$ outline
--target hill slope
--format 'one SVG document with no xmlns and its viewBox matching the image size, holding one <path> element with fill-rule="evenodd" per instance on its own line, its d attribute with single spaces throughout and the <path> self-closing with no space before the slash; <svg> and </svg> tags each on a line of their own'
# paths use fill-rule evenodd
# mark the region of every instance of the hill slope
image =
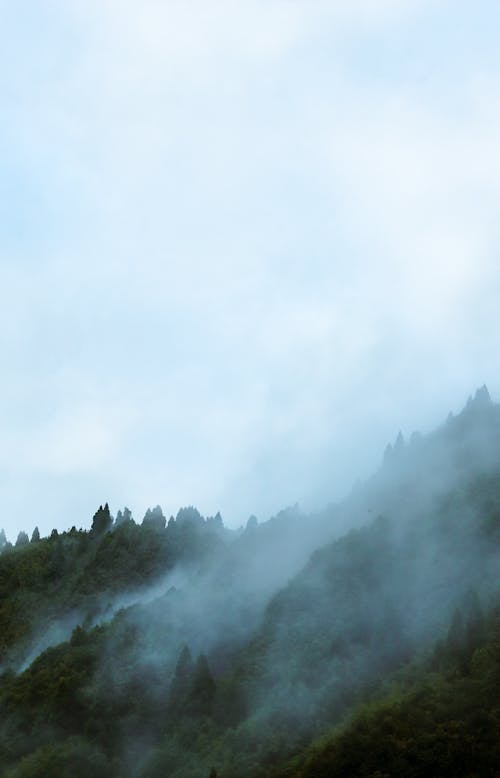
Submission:
<svg viewBox="0 0 500 778">
<path fill-rule="evenodd" d="M 309 517 L 294 508 L 261 525 L 251 520 L 244 532 L 226 531 L 219 516 L 206 520 L 194 509 L 185 509 L 167 524 L 159 508 L 149 511 L 140 527 L 124 513 L 113 523 L 107 505 L 96 513 L 90 533 L 76 530 L 4 549 L 0 557 L 0 611 L 2 675 L 0 679 L 0 765 L 9 778 L 99 774 L 127 778 L 206 778 L 214 769 L 219 776 L 423 775 L 435 759 L 441 775 L 492 775 L 493 743 L 498 720 L 498 607 L 500 559 L 500 411 L 483 387 L 459 415 L 428 436 L 414 436 L 407 446 L 401 437 L 387 450 L 382 469 L 341 503 Z M 465 736 L 475 755 L 476 772 L 456 745 Z"/>
</svg>

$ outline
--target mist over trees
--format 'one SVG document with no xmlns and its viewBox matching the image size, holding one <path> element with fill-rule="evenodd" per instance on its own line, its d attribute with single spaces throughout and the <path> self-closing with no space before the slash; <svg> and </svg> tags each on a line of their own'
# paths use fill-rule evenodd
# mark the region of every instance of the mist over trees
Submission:
<svg viewBox="0 0 500 778">
<path fill-rule="evenodd" d="M 125 507 L 113 517 L 107 503 L 98 507 L 88 531 L 74 528 L 42 538 L 36 527 L 30 539 L 22 529 L 13 547 L 0 531 L 0 765 L 6 778 L 94 775 L 121 778 L 235 778 L 321 778 L 325 776 L 496 776 L 500 759 L 500 409 L 482 386 L 459 413 L 430 434 L 398 435 L 383 455 L 380 470 L 342 501 L 308 516 L 296 505 L 261 523 L 252 514 L 241 530 L 227 530 L 220 514 L 206 518 L 192 505 L 167 520 L 160 506 L 149 508 L 139 524 Z"/>
</svg>

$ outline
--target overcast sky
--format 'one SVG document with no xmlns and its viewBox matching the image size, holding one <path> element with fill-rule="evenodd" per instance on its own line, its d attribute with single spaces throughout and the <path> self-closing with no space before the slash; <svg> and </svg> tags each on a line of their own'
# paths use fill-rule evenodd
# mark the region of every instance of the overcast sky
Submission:
<svg viewBox="0 0 500 778">
<path fill-rule="evenodd" d="M 193 503 L 206 515 L 220 510 L 227 524 L 237 526 L 253 512 L 262 520 L 286 505 L 319 506 L 350 491 L 353 481 L 378 467 L 385 444 L 399 432 L 430 429 L 486 381 L 495 400 L 500 398 L 500 63 L 498 2 L 386 0 L 0 0 L 0 523 L 12 539 L 20 529 L 87 526 L 96 507 L 108 499 L 113 512 L 126 504 L 140 520 L 148 506 L 160 503 L 167 515 Z"/>
</svg>

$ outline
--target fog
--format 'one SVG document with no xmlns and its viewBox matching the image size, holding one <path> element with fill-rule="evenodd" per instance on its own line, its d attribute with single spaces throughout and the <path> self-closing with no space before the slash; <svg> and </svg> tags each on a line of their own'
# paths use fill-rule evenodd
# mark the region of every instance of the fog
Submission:
<svg viewBox="0 0 500 778">
<path fill-rule="evenodd" d="M 204 518 L 191 506 L 167 522 L 159 506 L 149 511 L 140 527 L 124 509 L 113 524 L 107 505 L 95 514 L 90 532 L 71 532 L 1 552 L 3 581 L 11 569 L 25 576 L 25 587 L 15 594 L 37 604 L 21 614 L 33 628 L 5 653 L 2 679 L 7 707 L 0 741 L 33 751 L 47 740 L 67 744 L 68 735 L 81 736 L 81 716 L 92 734 L 85 736 L 120 776 L 147 778 L 167 773 L 174 778 L 206 778 L 215 758 L 222 778 L 229 778 L 242 763 L 251 774 L 277 751 L 284 759 L 344 720 L 361 700 L 369 700 L 401 673 L 411 674 L 422 662 L 436 671 L 446 667 L 456 648 L 456 634 L 469 641 L 481 635 L 485 616 L 498 602 L 500 559 L 498 548 L 500 405 L 493 403 L 486 386 L 481 386 L 457 414 L 450 414 L 430 433 L 400 434 L 388 445 L 375 472 L 358 482 L 347 497 L 309 514 L 295 504 L 263 523 L 252 516 L 239 532 L 224 527 L 220 516 Z M 42 702 L 52 694 L 71 705 L 72 715 L 27 730 L 22 718 L 8 714 L 9 700 L 22 699 L 25 688 L 42 691 Z M 48 566 L 58 559 L 64 567 L 38 600 L 36 570 L 44 557 Z M 74 666 L 86 681 L 67 697 L 63 695 Z M 54 693 L 49 683 L 54 672 L 57 681 Z"/>
<path fill-rule="evenodd" d="M 220 539 L 207 560 L 180 564 L 135 588 L 118 583 L 119 590 L 84 595 L 85 605 L 59 614 L 52 612 L 45 626 L 36 629 L 13 665 L 22 671 L 48 647 L 69 639 L 75 627 L 82 624 L 86 629 L 111 622 L 118 612 L 130 609 L 141 621 L 141 628 L 146 634 L 151 623 L 168 625 L 169 643 L 177 647 L 187 642 L 195 653 L 219 654 L 215 670 L 223 671 L 226 661 L 223 653 L 241 648 L 259 625 L 265 609 L 275 593 L 287 586 L 310 560 L 313 552 L 352 532 L 379 522 L 396 549 L 399 543 L 408 543 L 408 526 L 415 526 L 416 553 L 413 585 L 418 589 L 431 579 L 431 586 L 449 588 L 449 594 L 439 593 L 441 611 L 445 604 L 458 599 L 471 584 L 470 576 L 462 583 L 464 560 L 463 552 L 440 561 L 442 584 L 431 571 L 440 542 L 435 515 L 442 515 L 442 533 L 450 530 L 448 514 L 452 517 L 457 533 L 462 533 L 477 508 L 468 508 L 468 485 L 478 479 L 494 475 L 499 464 L 498 443 L 500 432 L 499 408 L 492 403 L 487 387 L 483 386 L 471 397 L 458 415 L 452 415 L 427 436 L 415 431 L 407 442 L 400 431 L 394 444 L 388 444 L 377 470 L 365 480 L 358 480 L 347 497 L 312 513 L 306 513 L 297 505 L 283 510 L 261 524 L 253 514 L 243 528 L 236 532 L 224 529 L 221 518 L 204 520 L 194 508 L 183 509 L 177 515 L 207 526 L 213 521 Z M 478 562 L 476 549 L 468 563 L 474 573 L 474 586 L 480 588 L 486 560 Z M 420 632 L 417 615 L 424 607 L 421 600 L 408 627 L 410 631 Z M 158 505 L 148 516 L 156 516 L 166 521 Z M 165 644 L 162 640 L 157 660 L 164 662 Z M 424 617 L 426 628 L 435 629 L 435 620 Z M 124 517 L 119 510 L 119 518 L 110 531 L 116 531 Z M 431 600 L 425 607 L 433 611 Z M 402 589 L 402 580 L 395 589 Z"/>
</svg>

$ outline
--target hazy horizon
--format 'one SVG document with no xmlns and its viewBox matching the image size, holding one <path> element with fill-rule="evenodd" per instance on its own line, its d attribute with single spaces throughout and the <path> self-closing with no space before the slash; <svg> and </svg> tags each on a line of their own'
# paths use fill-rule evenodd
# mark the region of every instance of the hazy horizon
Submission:
<svg viewBox="0 0 500 778">
<path fill-rule="evenodd" d="M 1 4 L 0 147 L 0 351 L 3 369 L 0 390 L 0 491 L 4 528 L 12 541 L 20 530 L 89 526 L 95 508 L 108 501 L 114 513 L 126 504 L 140 521 L 148 506 L 161 505 L 167 517 L 184 505 L 196 505 L 205 516 L 220 512 L 228 526 L 239 526 L 254 512 L 261 521 L 295 501 L 309 509 L 339 498 L 378 467 L 385 447 L 399 432 L 431 431 L 485 382 L 494 401 L 500 396 L 499 228 L 496 209 L 500 193 L 500 61 L 493 4 L 396 0 L 342 2 L 269 0 L 167 2 L 118 0 L 41 4 L 28 0 Z"/>
</svg>

